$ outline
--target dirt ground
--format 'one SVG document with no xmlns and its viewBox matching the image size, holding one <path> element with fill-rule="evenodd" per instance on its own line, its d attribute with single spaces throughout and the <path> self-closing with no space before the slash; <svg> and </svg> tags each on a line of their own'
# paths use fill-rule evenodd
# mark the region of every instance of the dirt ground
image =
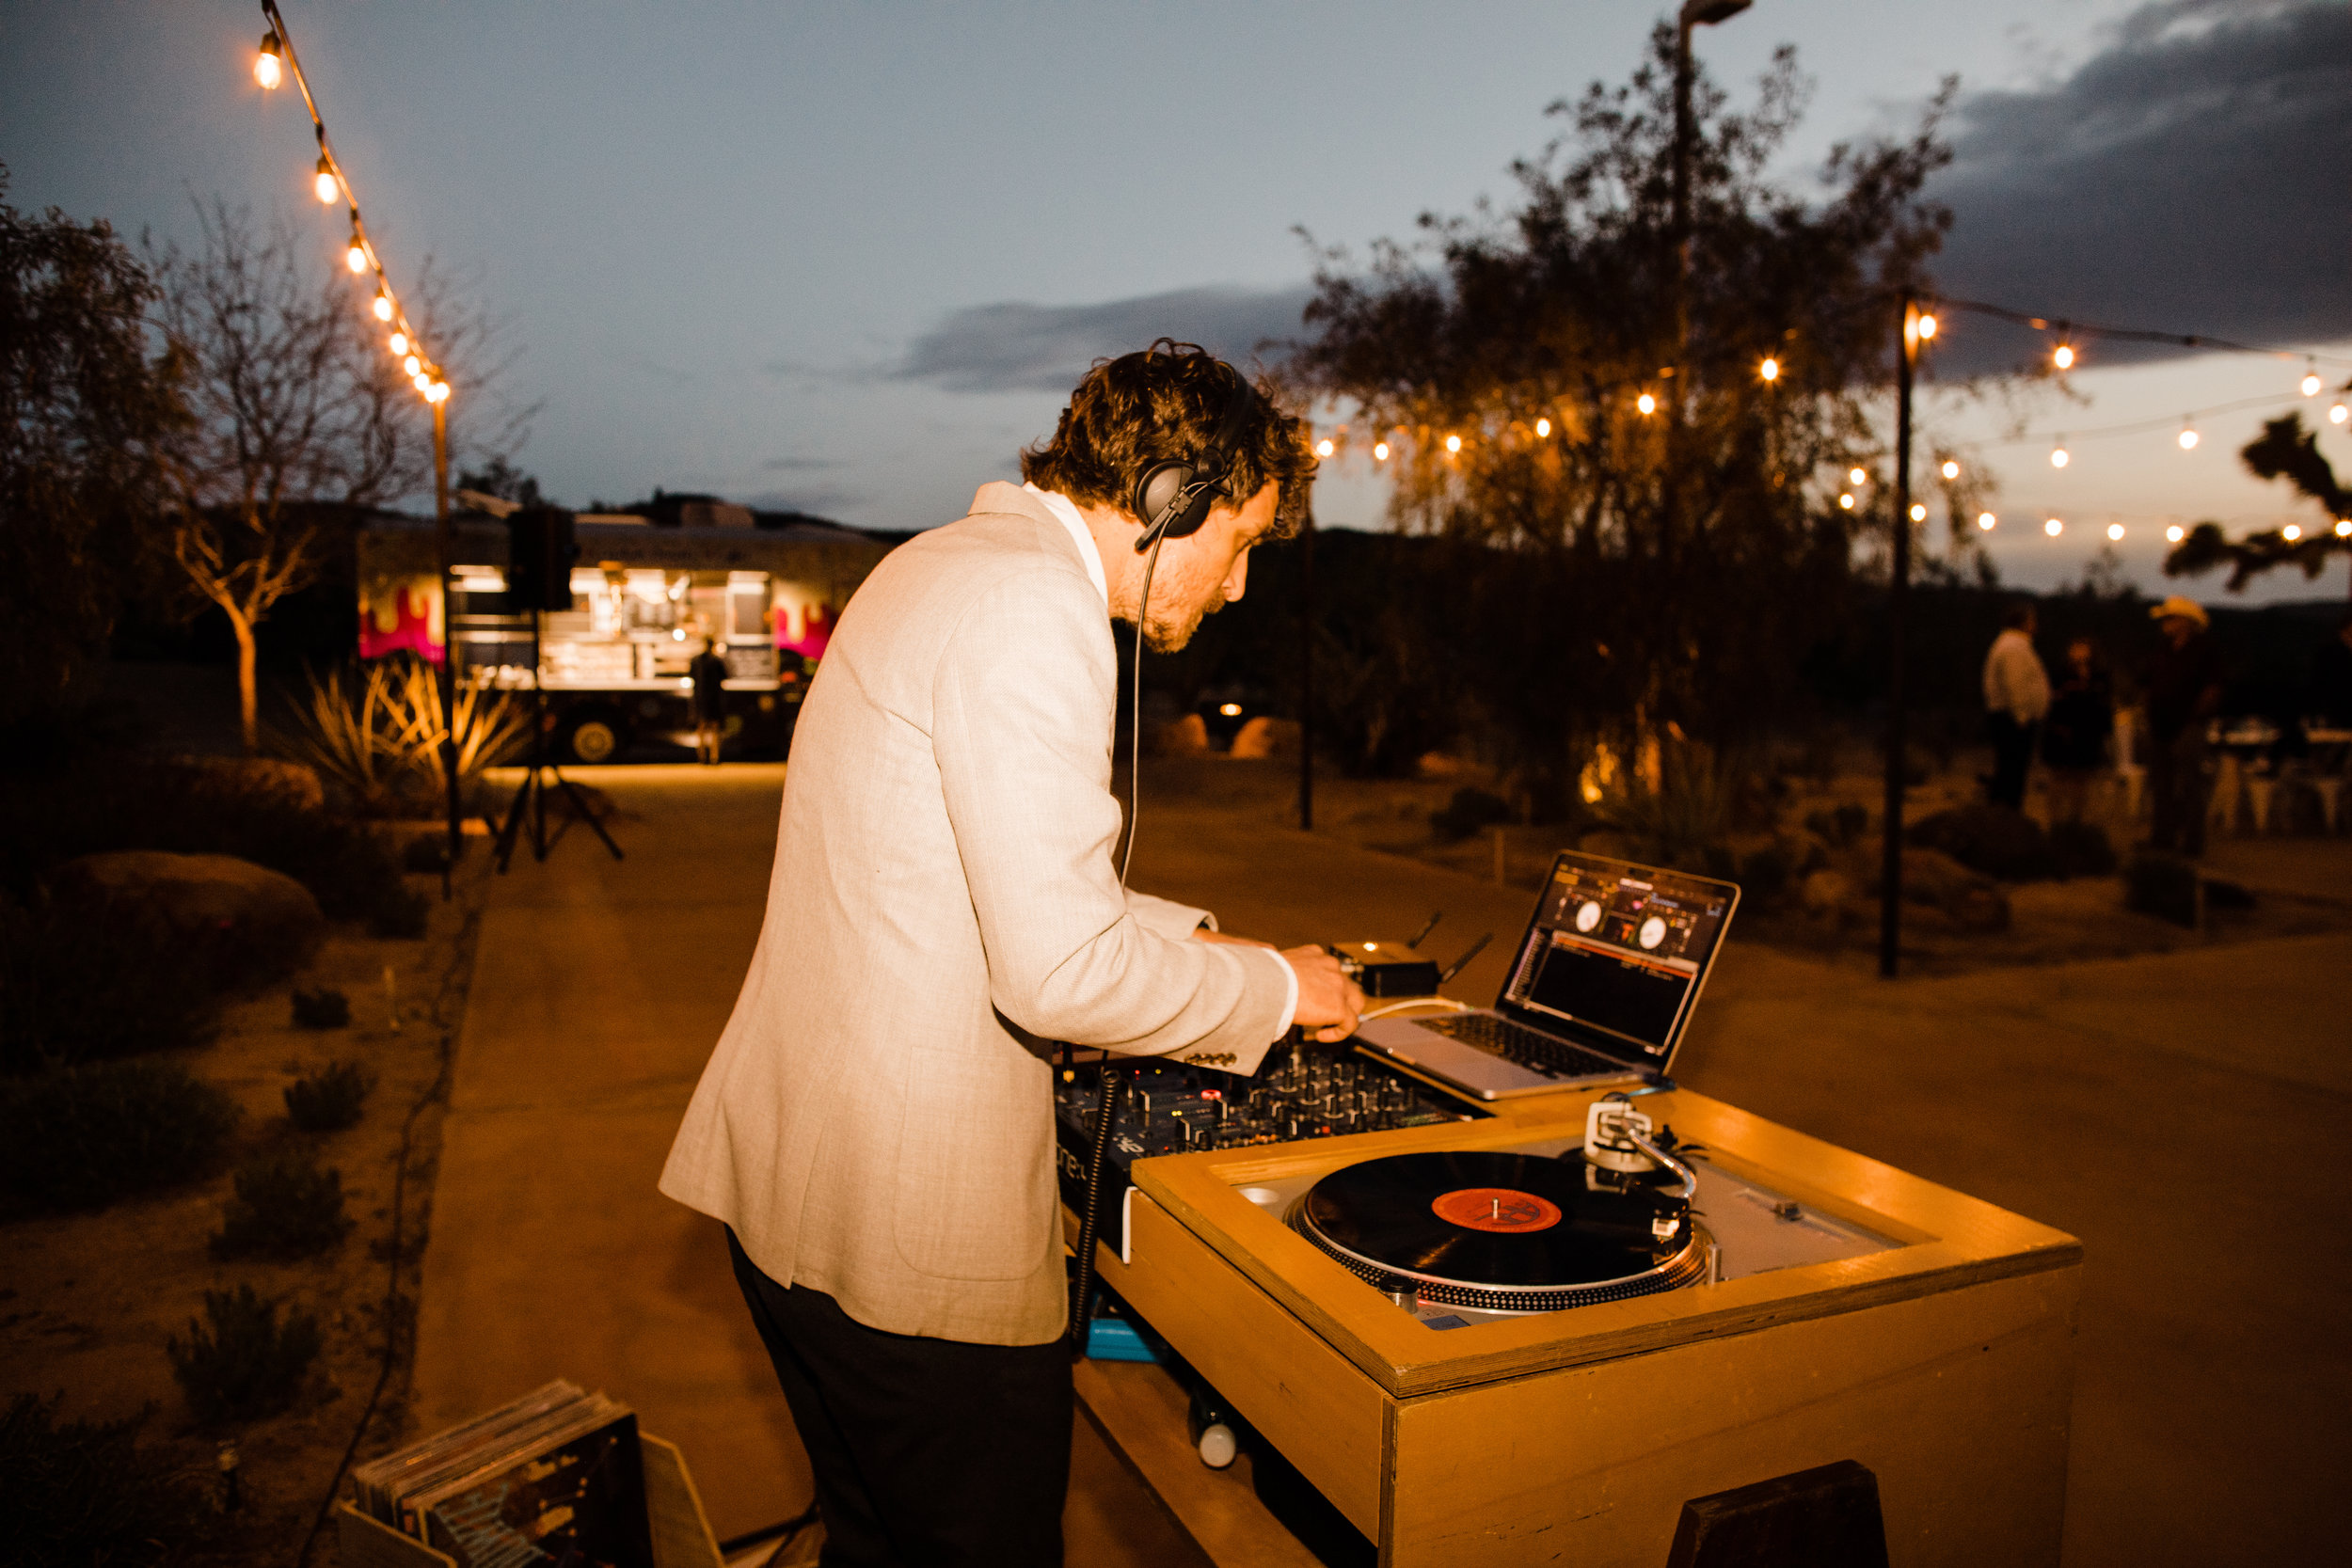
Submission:
<svg viewBox="0 0 2352 1568">
<path fill-rule="evenodd" d="M 227 1006 L 215 1042 L 184 1054 L 187 1069 L 231 1094 L 244 1112 L 223 1168 L 206 1182 L 88 1214 L 23 1220 L 0 1227 L 0 1397 L 64 1395 L 59 1418 L 113 1419 L 149 1411 L 139 1441 L 161 1449 L 219 1498 L 219 1447 L 234 1438 L 242 1500 L 201 1561 L 294 1564 L 381 1376 L 386 1384 L 358 1449 L 366 1459 L 405 1439 L 406 1384 L 419 1262 L 427 1231 L 451 1053 L 463 1007 L 488 864 L 477 840 L 457 879 L 453 902 L 435 901 L 422 941 L 371 940 L 358 927 L 336 927 L 305 972 Z M 246 1283 L 281 1308 L 315 1314 L 325 1343 L 303 1395 L 288 1413 L 232 1432 L 197 1429 L 171 1372 L 166 1344 L 204 1316 L 204 1293 Z M 323 1164 L 340 1170 L 353 1229 L 335 1251 L 303 1262 L 215 1261 L 208 1249 L 235 1165 L 251 1155 L 312 1141 Z M 296 1077 L 336 1061 L 358 1061 L 375 1079 L 359 1124 L 339 1133 L 303 1134 L 289 1124 L 281 1091 Z M 342 990 L 352 1003 L 349 1027 L 316 1032 L 294 1026 L 290 997 L 294 988 Z M 337 1561 L 331 1523 L 307 1559 L 322 1565 Z M 405 1148 L 405 1178 L 396 1216 L 393 1198 Z M 438 877 L 411 879 L 437 896 Z M 394 1354 L 385 1374 L 388 1333 Z"/>
</svg>

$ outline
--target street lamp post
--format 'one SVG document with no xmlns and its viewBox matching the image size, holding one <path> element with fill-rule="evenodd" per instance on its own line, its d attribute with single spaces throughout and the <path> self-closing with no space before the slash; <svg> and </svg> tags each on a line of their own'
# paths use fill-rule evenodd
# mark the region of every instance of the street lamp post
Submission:
<svg viewBox="0 0 2352 1568">
<path fill-rule="evenodd" d="M 1687 295 L 1690 237 L 1690 161 L 1695 128 L 1691 102 L 1693 71 L 1692 46 L 1693 31 L 1697 25 L 1720 24 L 1748 8 L 1753 0 L 1685 0 L 1677 17 L 1673 98 L 1674 120 L 1672 153 L 1671 214 L 1677 372 L 1688 350 Z"/>
<path fill-rule="evenodd" d="M 453 546 L 451 516 L 448 460 L 447 397 L 432 401 L 437 555 L 443 622 L 443 655 L 438 674 L 444 731 L 441 748 L 444 776 L 448 839 L 441 870 L 445 900 L 453 894 L 453 865 L 462 847 L 462 811 L 459 780 L 459 753 L 456 734 L 456 665 L 458 654 L 453 600 Z"/>
<path fill-rule="evenodd" d="M 1898 423 L 1891 525 L 1892 544 L 1887 608 L 1888 647 L 1888 705 L 1883 828 L 1880 974 L 1890 979 L 1898 974 L 1902 879 L 1901 851 L 1907 743 L 1905 673 L 1905 620 L 1912 525 L 1909 476 L 1911 451 L 1914 369 L 1922 339 L 1933 333 L 1933 317 L 1923 318 L 1916 302 L 1907 292 L 1900 299 L 1900 336 L 1898 347 Z"/>
</svg>

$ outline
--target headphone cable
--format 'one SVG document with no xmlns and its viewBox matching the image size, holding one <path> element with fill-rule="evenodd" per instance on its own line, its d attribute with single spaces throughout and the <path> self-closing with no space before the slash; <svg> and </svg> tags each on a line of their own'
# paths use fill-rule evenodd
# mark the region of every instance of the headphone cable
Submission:
<svg viewBox="0 0 2352 1568">
<path fill-rule="evenodd" d="M 1139 770 L 1141 715 L 1140 697 L 1142 658 L 1145 651 L 1149 594 L 1156 562 L 1165 536 L 1164 531 L 1153 538 L 1147 559 L 1139 595 L 1132 688 L 1130 800 L 1126 825 L 1126 841 L 1120 862 L 1120 883 L 1122 897 L 1126 889 L 1137 827 L 1139 808 Z"/>
</svg>

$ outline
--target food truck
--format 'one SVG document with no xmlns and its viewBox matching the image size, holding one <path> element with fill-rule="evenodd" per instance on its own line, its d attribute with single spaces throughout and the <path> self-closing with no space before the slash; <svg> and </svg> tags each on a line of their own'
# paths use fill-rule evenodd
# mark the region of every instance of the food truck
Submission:
<svg viewBox="0 0 2352 1568">
<path fill-rule="evenodd" d="M 744 757 L 783 757 L 800 700 L 840 610 L 889 546 L 846 528 L 802 519 L 778 528 L 755 527 L 743 508 L 702 508 L 724 520 L 664 528 L 634 515 L 581 515 L 575 520 L 569 610 L 516 613 L 507 604 L 508 527 L 485 512 L 453 515 L 453 605 L 442 604 L 435 522 L 379 516 L 358 532 L 358 655 L 364 659 L 407 652 L 437 664 L 453 640 L 458 678 L 499 689 L 544 691 L 552 761 L 600 764 L 639 744 L 692 746 L 691 660 L 714 638 L 726 660 L 724 754 Z"/>
</svg>

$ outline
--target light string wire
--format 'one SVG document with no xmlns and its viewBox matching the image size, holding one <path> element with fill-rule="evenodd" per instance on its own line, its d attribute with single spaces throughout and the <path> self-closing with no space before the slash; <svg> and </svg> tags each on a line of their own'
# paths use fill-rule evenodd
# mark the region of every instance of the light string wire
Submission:
<svg viewBox="0 0 2352 1568">
<path fill-rule="evenodd" d="M 390 327 L 400 333 L 421 367 L 417 374 L 428 382 L 417 389 L 429 404 L 446 397 L 447 379 L 440 367 L 425 353 L 421 338 L 409 321 L 364 223 L 354 188 L 339 158 L 335 155 L 319 106 L 275 0 L 260 0 L 278 46 L 285 71 L 292 75 L 311 119 L 321 159 L 334 181 L 350 217 L 354 244 L 359 248 L 380 294 L 391 303 Z"/>
</svg>

